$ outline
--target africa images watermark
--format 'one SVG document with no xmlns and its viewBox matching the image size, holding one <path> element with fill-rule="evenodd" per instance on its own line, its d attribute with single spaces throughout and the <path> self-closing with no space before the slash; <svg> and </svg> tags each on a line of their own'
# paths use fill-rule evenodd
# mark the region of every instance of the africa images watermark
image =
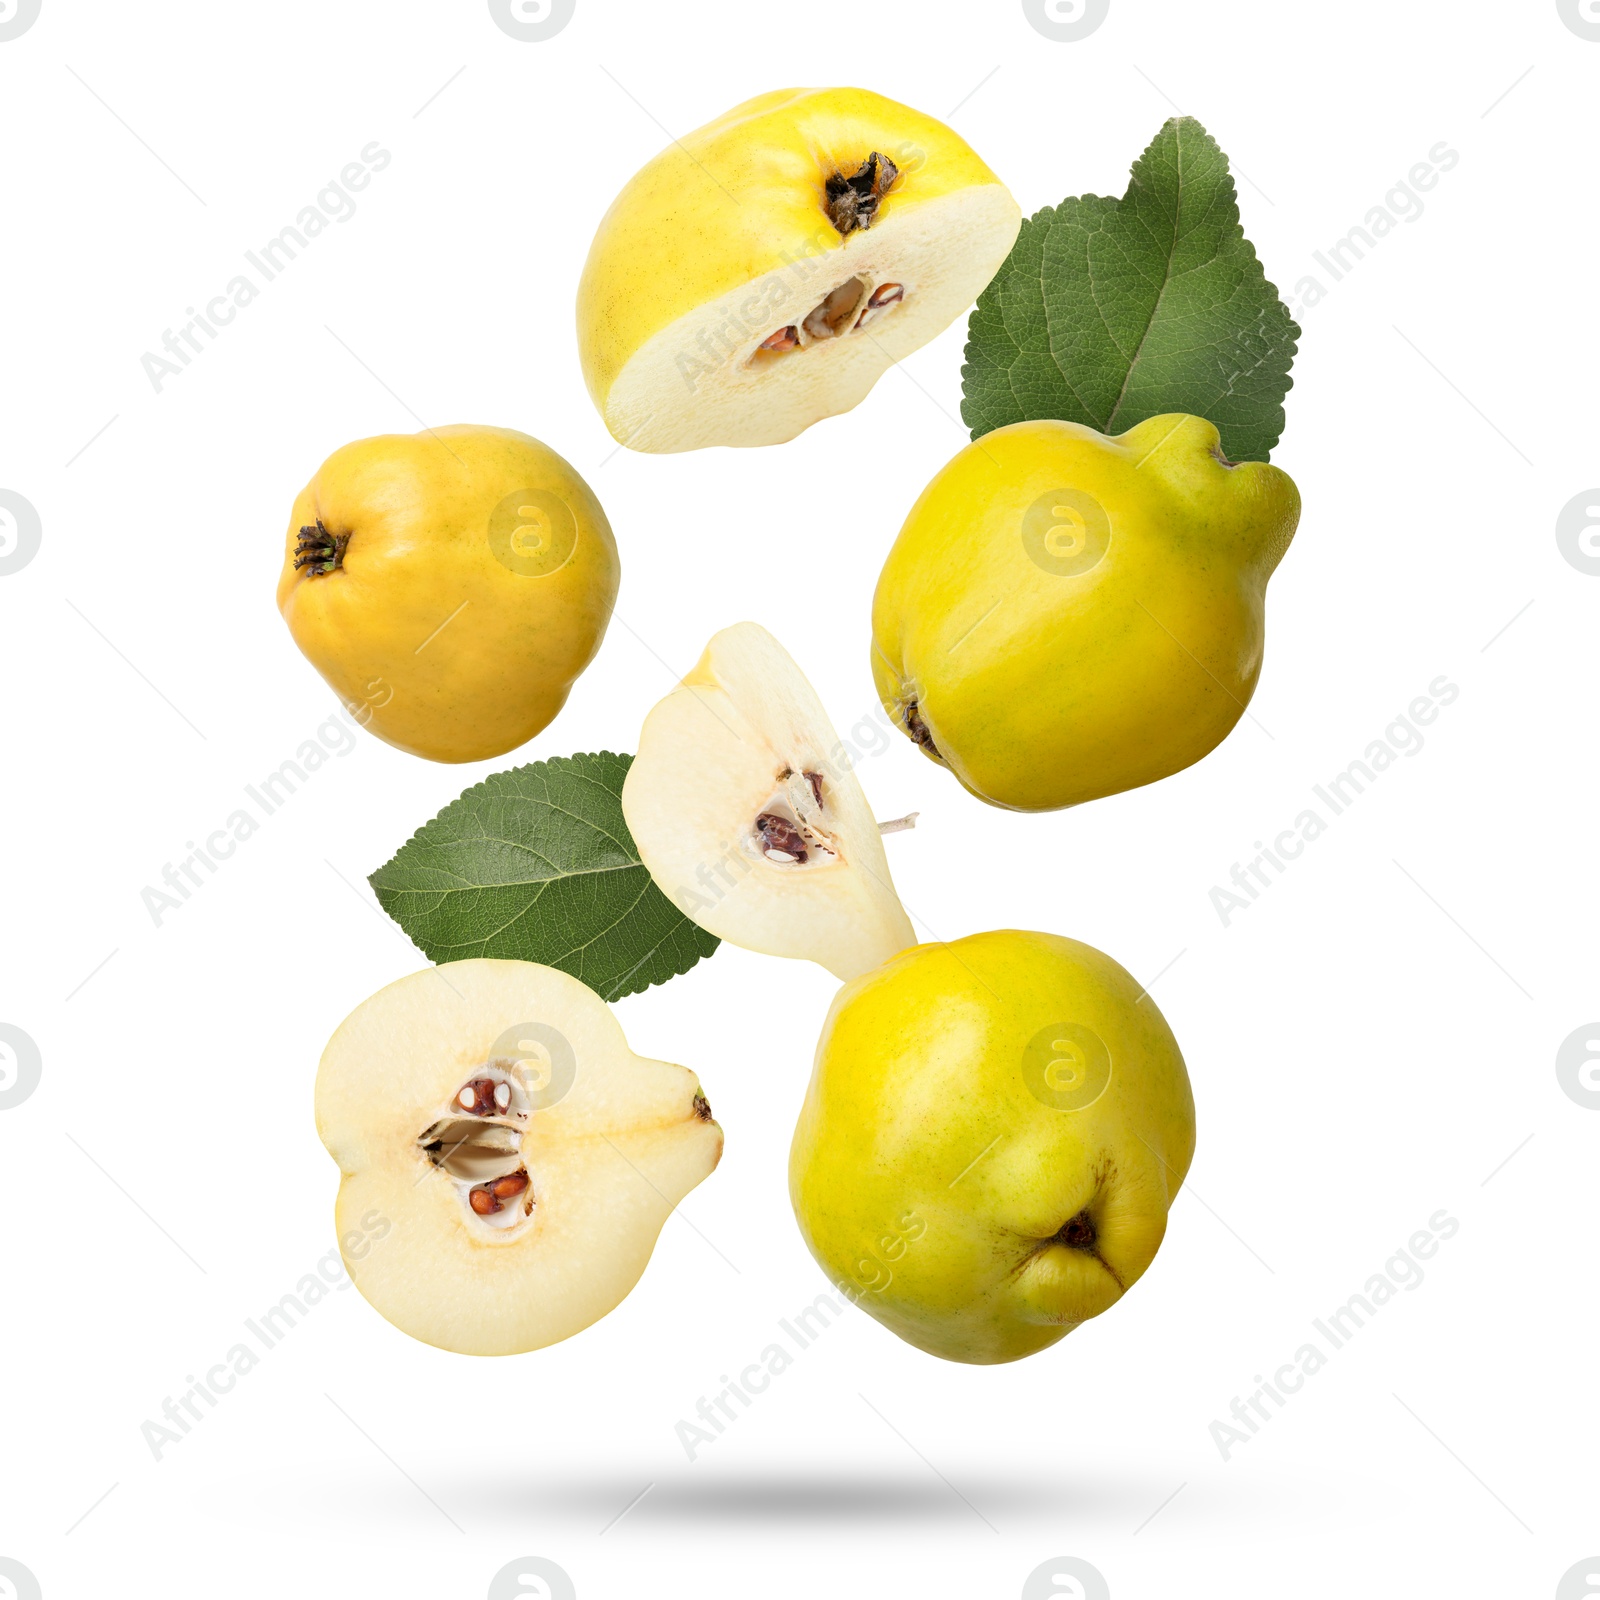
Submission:
<svg viewBox="0 0 1600 1600">
<path fill-rule="evenodd" d="M 1103 24 L 1110 12 L 1110 0 L 1022 0 L 1022 10 L 1030 25 L 1045 38 L 1058 42 L 1076 42 L 1089 37 Z"/>
<path fill-rule="evenodd" d="M 42 523 L 38 512 L 31 502 L 17 492 L 0 487 L 0 576 L 7 576 L 25 568 L 38 553 L 42 542 Z"/>
<path fill-rule="evenodd" d="M 488 0 L 488 10 L 496 25 L 508 36 L 520 42 L 540 42 L 554 37 L 570 23 L 576 11 L 576 0 Z"/>
<path fill-rule="evenodd" d="M 43 0 L 0 0 L 0 42 L 7 42 L 19 38 L 33 26 L 41 14 Z"/>
<path fill-rule="evenodd" d="M 347 756 L 358 744 L 352 727 L 364 719 L 344 708 L 318 726 L 315 737 L 302 741 L 294 756 L 255 783 L 243 786 L 251 806 L 234 809 L 219 827 L 207 834 L 203 842 L 186 840 L 186 855 L 177 863 L 165 862 L 161 876 L 162 887 L 147 885 L 141 889 L 141 900 L 157 929 L 169 913 L 181 908 L 263 824 L 265 820 L 283 807 L 330 758 Z"/>
<path fill-rule="evenodd" d="M 1413 164 L 1405 178 L 1398 179 L 1381 202 L 1368 210 L 1362 224 L 1358 224 L 1324 250 L 1313 251 L 1313 259 L 1333 284 L 1342 281 L 1402 223 L 1415 223 L 1426 211 L 1422 195 L 1437 188 L 1441 175 L 1450 172 L 1460 163 L 1460 155 L 1443 140 L 1431 147 L 1427 159 Z M 1305 273 L 1285 299 L 1292 313 L 1298 314 L 1319 304 L 1331 291 L 1331 284 L 1315 273 Z"/>
<path fill-rule="evenodd" d="M 1440 709 L 1454 703 L 1461 690 L 1442 674 L 1429 683 L 1428 693 L 1418 696 L 1385 729 L 1382 737 L 1369 742 L 1362 756 L 1322 784 L 1312 785 L 1312 791 L 1326 811 L 1309 805 L 1268 845 L 1258 838 L 1253 845 L 1258 854 L 1245 864 L 1234 862 L 1229 877 L 1232 888 L 1214 884 L 1208 898 L 1226 929 L 1236 913 L 1247 910 L 1303 853 L 1307 845 L 1325 834 L 1333 819 L 1345 813 L 1401 756 L 1413 757 L 1424 748 L 1425 740 L 1420 728 L 1436 722 Z"/>
<path fill-rule="evenodd" d="M 158 1463 L 168 1448 L 183 1441 L 242 1379 L 258 1366 L 266 1353 L 279 1345 L 330 1293 L 346 1291 L 352 1284 L 343 1260 L 360 1261 L 391 1232 L 391 1222 L 376 1210 L 369 1210 L 361 1217 L 359 1228 L 344 1234 L 340 1247 L 328 1252 L 315 1263 L 315 1270 L 302 1275 L 293 1292 L 284 1294 L 274 1305 L 243 1322 L 250 1339 L 237 1342 L 201 1376 L 186 1374 L 186 1389 L 176 1397 L 166 1395 L 160 1410 L 161 1421 L 146 1419 L 141 1425 L 141 1435 Z"/>
<path fill-rule="evenodd" d="M 1250 1443 L 1295 1394 L 1301 1393 L 1307 1379 L 1322 1371 L 1335 1353 L 1347 1346 L 1400 1291 L 1414 1291 L 1426 1279 L 1421 1263 L 1437 1255 L 1440 1243 L 1457 1235 L 1461 1224 L 1442 1208 L 1431 1216 L 1426 1227 L 1415 1232 L 1364 1285 L 1363 1289 L 1323 1318 L 1314 1318 L 1311 1324 L 1321 1340 L 1308 1340 L 1296 1350 L 1292 1359 L 1277 1367 L 1270 1380 L 1258 1372 L 1253 1381 L 1258 1387 L 1245 1398 L 1234 1396 L 1228 1412 L 1233 1421 L 1213 1420 L 1208 1430 L 1225 1463 L 1239 1446 Z"/>
<path fill-rule="evenodd" d="M 357 160 L 347 163 L 297 215 L 295 220 L 255 250 L 246 250 L 243 257 L 253 271 L 236 275 L 200 309 L 192 305 L 185 310 L 187 320 L 176 330 L 164 329 L 160 353 L 145 351 L 140 365 L 158 396 L 167 379 L 180 375 L 250 303 L 332 224 L 348 222 L 358 210 L 351 191 L 358 193 L 368 187 L 374 175 L 388 168 L 393 156 L 375 140 L 362 147 Z"/>
<path fill-rule="evenodd" d="M 695 1408 L 696 1422 L 681 1418 L 673 1429 L 691 1463 L 701 1448 L 715 1442 L 770 1386 L 773 1379 L 790 1369 L 799 1353 L 810 1347 L 844 1312 L 846 1303 L 855 1305 L 869 1295 L 882 1292 L 893 1279 L 893 1266 L 926 1231 L 926 1223 L 915 1212 L 908 1212 L 880 1232 L 872 1247 L 863 1249 L 855 1264 L 856 1284 L 835 1283 L 836 1297 L 825 1292 L 791 1318 L 779 1318 L 777 1327 L 784 1338 L 765 1345 L 756 1360 L 743 1367 L 736 1378 L 725 1373 L 720 1376 L 721 1390 L 710 1397 L 700 1395 Z"/>
</svg>

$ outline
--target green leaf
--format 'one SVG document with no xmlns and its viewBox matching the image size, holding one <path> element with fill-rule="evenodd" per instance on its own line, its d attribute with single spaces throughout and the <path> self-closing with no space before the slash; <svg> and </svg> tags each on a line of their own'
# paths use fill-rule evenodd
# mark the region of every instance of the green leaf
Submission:
<svg viewBox="0 0 1600 1600">
<path fill-rule="evenodd" d="M 657 887 L 640 858 L 622 814 L 620 792 L 633 756 L 603 752 L 553 758 L 492 776 L 468 789 L 427 824 L 369 879 L 380 903 L 431 960 L 441 962 L 478 957 L 520 959 L 554 966 L 578 978 L 609 1001 L 678 975 L 714 951 L 720 941 L 687 919 Z"/>
<path fill-rule="evenodd" d="M 1283 403 L 1299 331 L 1241 231 L 1235 188 L 1223 152 L 1197 121 L 1170 119 L 1134 167 L 1130 187 L 1121 200 L 1086 195 L 1043 210 L 1025 222 L 1010 256 L 980 298 L 969 324 L 962 413 L 975 438 L 1012 422 L 1057 417 L 1115 435 L 1163 412 L 1202 415 L 1219 427 L 1224 451 L 1233 461 L 1266 460 L 1284 431 Z"/>
</svg>

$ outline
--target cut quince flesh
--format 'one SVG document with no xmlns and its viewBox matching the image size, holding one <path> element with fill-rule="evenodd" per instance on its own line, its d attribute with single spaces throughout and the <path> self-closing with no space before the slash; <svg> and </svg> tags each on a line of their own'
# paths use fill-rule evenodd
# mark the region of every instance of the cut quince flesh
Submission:
<svg viewBox="0 0 1600 1600">
<path fill-rule="evenodd" d="M 639 851 L 657 884 L 690 918 L 720 938 L 762 953 L 813 960 L 845 980 L 864 974 L 916 941 L 891 880 L 880 832 L 821 702 L 795 662 L 772 635 L 754 623 L 742 623 L 714 635 L 695 669 L 648 714 L 622 793 L 623 813 Z"/>
<path fill-rule="evenodd" d="M 540 964 L 472 959 L 427 969 L 389 985 L 359 1006 L 335 1032 L 322 1057 L 316 1084 L 317 1129 L 343 1173 L 335 1213 L 345 1264 L 360 1293 L 391 1323 L 421 1341 L 462 1354 L 500 1355 L 532 1350 L 569 1337 L 614 1309 L 637 1284 L 668 1214 L 718 1164 L 724 1140 L 693 1072 L 633 1054 L 606 1003 L 576 979 Z"/>
</svg>

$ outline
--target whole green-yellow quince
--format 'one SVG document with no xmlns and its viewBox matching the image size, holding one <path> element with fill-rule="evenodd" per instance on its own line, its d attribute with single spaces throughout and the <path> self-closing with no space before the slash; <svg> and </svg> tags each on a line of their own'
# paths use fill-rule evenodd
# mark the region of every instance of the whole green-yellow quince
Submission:
<svg viewBox="0 0 1600 1600">
<path fill-rule="evenodd" d="M 1191 1163 L 1195 1138 L 1193 1098 L 1179 1046 L 1152 1000 L 1120 965 L 1088 945 L 1046 933 L 999 931 L 909 949 L 841 989 L 827 1018 L 791 1151 L 789 1188 L 808 1248 L 843 1293 L 902 1338 L 937 1357 L 971 1363 L 1000 1363 L 1038 1352 L 1115 1303 L 1149 1267 L 1163 1239 L 1169 1207 Z"/>
<path fill-rule="evenodd" d="M 900 728 L 980 799 L 1023 812 L 1061 808 L 1151 783 L 1197 762 L 1225 738 L 1249 705 L 1263 661 L 1265 587 L 1295 533 L 1301 501 L 1292 479 L 1271 464 L 1227 462 L 1216 427 L 1200 417 L 1164 414 L 1113 438 L 1063 421 L 1031 421 L 996 429 L 969 444 L 934 478 L 911 510 L 881 573 L 873 608 L 873 670 L 880 698 Z"/>
</svg>

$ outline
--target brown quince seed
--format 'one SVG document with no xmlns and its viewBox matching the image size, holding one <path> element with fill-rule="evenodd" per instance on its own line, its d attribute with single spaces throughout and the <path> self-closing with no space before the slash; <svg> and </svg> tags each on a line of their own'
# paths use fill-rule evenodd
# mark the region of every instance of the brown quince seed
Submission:
<svg viewBox="0 0 1600 1600">
<path fill-rule="evenodd" d="M 771 813 L 762 813 L 756 818 L 755 827 L 766 856 L 785 864 L 807 861 L 808 853 L 803 835 L 787 818 Z"/>
<path fill-rule="evenodd" d="M 461 1088 L 456 1097 L 456 1104 L 463 1110 L 478 1116 L 490 1116 L 505 1106 L 497 1101 L 497 1085 L 494 1079 L 487 1077 L 481 1077 L 471 1080 Z M 509 1104 L 509 1096 L 504 1104 Z"/>
<path fill-rule="evenodd" d="M 859 330 L 905 298 L 905 290 L 902 284 L 890 282 L 879 285 L 869 297 L 854 325 L 854 330 Z"/>
</svg>

